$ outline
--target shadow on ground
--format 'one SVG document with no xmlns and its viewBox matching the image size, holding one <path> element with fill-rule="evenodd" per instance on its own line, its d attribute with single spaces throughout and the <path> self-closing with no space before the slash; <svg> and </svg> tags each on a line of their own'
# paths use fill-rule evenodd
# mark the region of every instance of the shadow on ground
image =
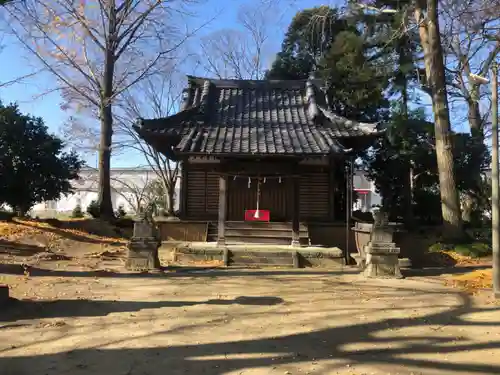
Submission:
<svg viewBox="0 0 500 375">
<path fill-rule="evenodd" d="M 29 245 L 3 239 L 0 239 L 0 253 L 16 256 L 32 256 L 38 253 L 42 252 L 46 250 L 44 246 Z"/>
<path fill-rule="evenodd" d="M 234 267 L 227 268 L 211 267 L 164 267 L 158 272 L 115 272 L 112 270 L 98 270 L 94 271 L 78 270 L 45 269 L 33 266 L 28 266 L 30 277 L 80 277 L 141 278 L 164 278 L 194 276 L 199 277 L 240 276 L 264 276 L 268 275 L 272 276 L 287 275 L 341 275 L 360 272 L 354 267 L 346 267 L 345 269 L 333 270 L 295 269 L 291 268 L 277 269 L 254 269 Z M 25 273 L 23 266 L 18 264 L 0 264 L 0 274 L 4 274 L 21 275 Z"/>
<path fill-rule="evenodd" d="M 468 314 L 499 310 L 499 308 L 486 310 L 474 306 L 469 295 L 462 293 L 456 293 L 461 300 L 460 305 L 446 310 L 414 318 L 391 318 L 365 323 L 361 322 L 315 331 L 251 340 L 236 340 L 218 343 L 181 345 L 151 348 L 89 348 L 53 354 L 43 354 L 20 357 L 0 357 L 0 367 L 5 375 L 31 375 L 34 369 L 50 369 L 49 374 L 82 374 L 105 375 L 121 374 L 136 375 L 141 374 L 160 375 L 192 374 L 221 375 L 229 373 L 245 374 L 247 370 L 261 368 L 263 374 L 271 374 L 277 366 L 318 363 L 322 363 L 321 372 L 310 372 L 317 374 L 332 374 L 340 370 L 346 370 L 346 366 L 366 365 L 381 369 L 379 373 L 387 373 L 384 369 L 397 369 L 397 374 L 500 374 L 500 365 L 488 364 L 488 359 L 484 358 L 480 361 L 456 363 L 447 359 L 447 355 L 467 353 L 469 359 L 474 351 L 500 349 L 500 339 L 493 339 L 487 342 L 471 343 L 466 337 L 458 338 L 439 331 L 435 335 L 426 337 L 425 333 L 419 334 L 420 328 L 437 327 L 474 327 L 481 329 L 500 324 L 500 322 L 471 321 L 466 318 Z M 412 327 L 417 328 L 411 335 L 399 336 L 388 332 Z M 152 333 L 146 337 L 154 341 L 155 336 L 169 333 Z M 425 355 L 431 355 L 433 359 L 426 359 Z M 127 344 L 122 341 L 113 344 Z M 357 349 L 352 348 L 354 344 L 358 345 Z"/>
<path fill-rule="evenodd" d="M 203 301 L 132 301 L 82 300 L 84 299 L 65 300 L 43 301 L 21 300 L 12 300 L 7 308 L 4 307 L 0 313 L 0 321 L 14 321 L 28 319 L 101 316 L 105 316 L 112 313 L 129 312 L 135 312 L 146 309 L 172 308 L 199 305 L 243 305 L 270 306 L 280 304 L 284 302 L 281 298 L 277 297 L 259 296 L 241 296 L 231 300 L 227 299 L 214 299 Z"/>
<path fill-rule="evenodd" d="M 106 270 L 78 270 L 46 269 L 33 266 L 29 266 L 28 270 L 31 277 L 89 277 L 122 278 L 163 278 L 193 276 L 202 277 L 235 276 L 248 276 L 311 275 L 340 275 L 361 273 L 356 266 L 349 266 L 336 270 L 307 268 L 299 269 L 288 268 L 278 269 L 273 268 L 269 269 L 254 269 L 235 267 L 224 268 L 220 267 L 191 267 L 187 266 L 183 267 L 173 266 L 164 267 L 158 272 L 125 272 L 114 271 L 110 269 Z M 402 272 L 405 277 L 426 277 L 439 276 L 449 274 L 464 274 L 476 270 L 489 269 L 492 265 L 470 265 L 472 266 L 454 267 L 434 267 L 418 269 L 403 269 Z M 21 275 L 25 273 L 25 268 L 18 264 L 0 264 L 0 274 L 6 274 Z"/>
</svg>

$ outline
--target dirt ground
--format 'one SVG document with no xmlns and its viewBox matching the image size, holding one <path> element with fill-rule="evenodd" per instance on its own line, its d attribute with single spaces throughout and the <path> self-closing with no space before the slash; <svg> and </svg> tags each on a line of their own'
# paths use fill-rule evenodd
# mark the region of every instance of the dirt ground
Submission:
<svg viewBox="0 0 500 375">
<path fill-rule="evenodd" d="M 439 270 L 412 273 L 405 280 L 363 280 L 352 268 L 343 271 L 276 269 L 232 269 L 174 268 L 155 274 L 125 273 L 123 269 L 124 242 L 85 236 L 79 232 L 49 230 L 55 237 L 48 247 L 37 231 L 18 239 L 9 227 L 4 233 L 4 251 L 0 245 L 0 284 L 7 283 L 16 301 L 0 310 L 0 375 L 7 375 L 116 375 L 130 375 L 315 374 L 500 374 L 500 322 L 499 305 L 493 303 L 486 292 L 473 295 L 462 289 L 444 285 L 453 278 Z"/>
<path fill-rule="evenodd" d="M 2 265 L 0 282 L 10 284 L 12 296 L 20 300 L 0 313 L 0 371 L 1 375 L 56 374 L 135 375 L 152 374 L 359 374 L 500 374 L 500 317 L 497 306 L 481 296 L 475 296 L 445 286 L 441 277 L 436 278 L 413 276 L 403 280 L 364 280 L 351 271 L 335 272 L 316 270 L 181 270 L 155 274 L 127 274 L 92 270 L 72 262 L 46 261 L 26 270 L 16 265 Z"/>
</svg>

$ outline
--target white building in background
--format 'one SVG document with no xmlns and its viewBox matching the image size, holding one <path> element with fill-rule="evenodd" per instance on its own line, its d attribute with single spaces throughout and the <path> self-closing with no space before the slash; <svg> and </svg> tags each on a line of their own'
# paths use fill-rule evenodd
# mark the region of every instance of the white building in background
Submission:
<svg viewBox="0 0 500 375">
<path fill-rule="evenodd" d="M 363 171 L 355 171 L 353 178 L 353 186 L 355 191 L 357 192 L 358 198 L 353 204 L 353 210 L 356 211 L 358 210 L 363 212 L 372 211 L 374 206 L 379 206 L 382 204 L 382 200 L 381 196 L 377 193 L 375 188 L 375 184 L 366 177 Z"/>
<path fill-rule="evenodd" d="M 31 211 L 33 216 L 51 216 L 57 214 L 70 214 L 78 204 L 85 213 L 87 207 L 93 200 L 97 200 L 98 196 L 98 171 L 95 169 L 82 169 L 80 173 L 80 179 L 72 182 L 72 185 L 74 189 L 73 193 L 62 197 L 58 200 L 48 201 L 35 205 Z M 157 179 L 155 172 L 151 169 L 145 168 L 112 168 L 111 173 L 112 201 L 114 210 L 121 206 L 129 213 L 135 213 L 137 197 L 141 193 L 148 184 Z M 178 208 L 179 179 L 176 185 L 176 193 L 174 199 L 176 210 Z"/>
</svg>

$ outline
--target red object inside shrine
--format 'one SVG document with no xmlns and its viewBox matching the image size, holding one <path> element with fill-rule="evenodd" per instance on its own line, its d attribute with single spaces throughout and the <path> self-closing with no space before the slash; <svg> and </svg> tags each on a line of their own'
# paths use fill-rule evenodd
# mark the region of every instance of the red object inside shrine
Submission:
<svg viewBox="0 0 500 375">
<path fill-rule="evenodd" d="M 257 214 L 257 210 L 245 210 L 245 221 L 264 221 L 269 222 L 270 220 L 270 211 L 268 210 L 263 210 L 259 209 L 258 212 L 258 216 Z"/>
</svg>

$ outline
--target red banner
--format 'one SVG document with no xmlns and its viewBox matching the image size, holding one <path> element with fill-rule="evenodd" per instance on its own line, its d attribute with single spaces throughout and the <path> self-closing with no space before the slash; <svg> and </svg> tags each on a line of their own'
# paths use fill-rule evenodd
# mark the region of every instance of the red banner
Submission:
<svg viewBox="0 0 500 375">
<path fill-rule="evenodd" d="M 358 189 L 356 190 L 355 188 L 355 190 L 358 194 L 363 195 L 370 193 L 370 190 L 362 189 Z"/>
<path fill-rule="evenodd" d="M 246 210 L 245 213 L 245 221 L 264 221 L 269 222 L 270 220 L 270 211 L 268 210 L 262 210 L 258 209 L 260 210 Z"/>
</svg>

